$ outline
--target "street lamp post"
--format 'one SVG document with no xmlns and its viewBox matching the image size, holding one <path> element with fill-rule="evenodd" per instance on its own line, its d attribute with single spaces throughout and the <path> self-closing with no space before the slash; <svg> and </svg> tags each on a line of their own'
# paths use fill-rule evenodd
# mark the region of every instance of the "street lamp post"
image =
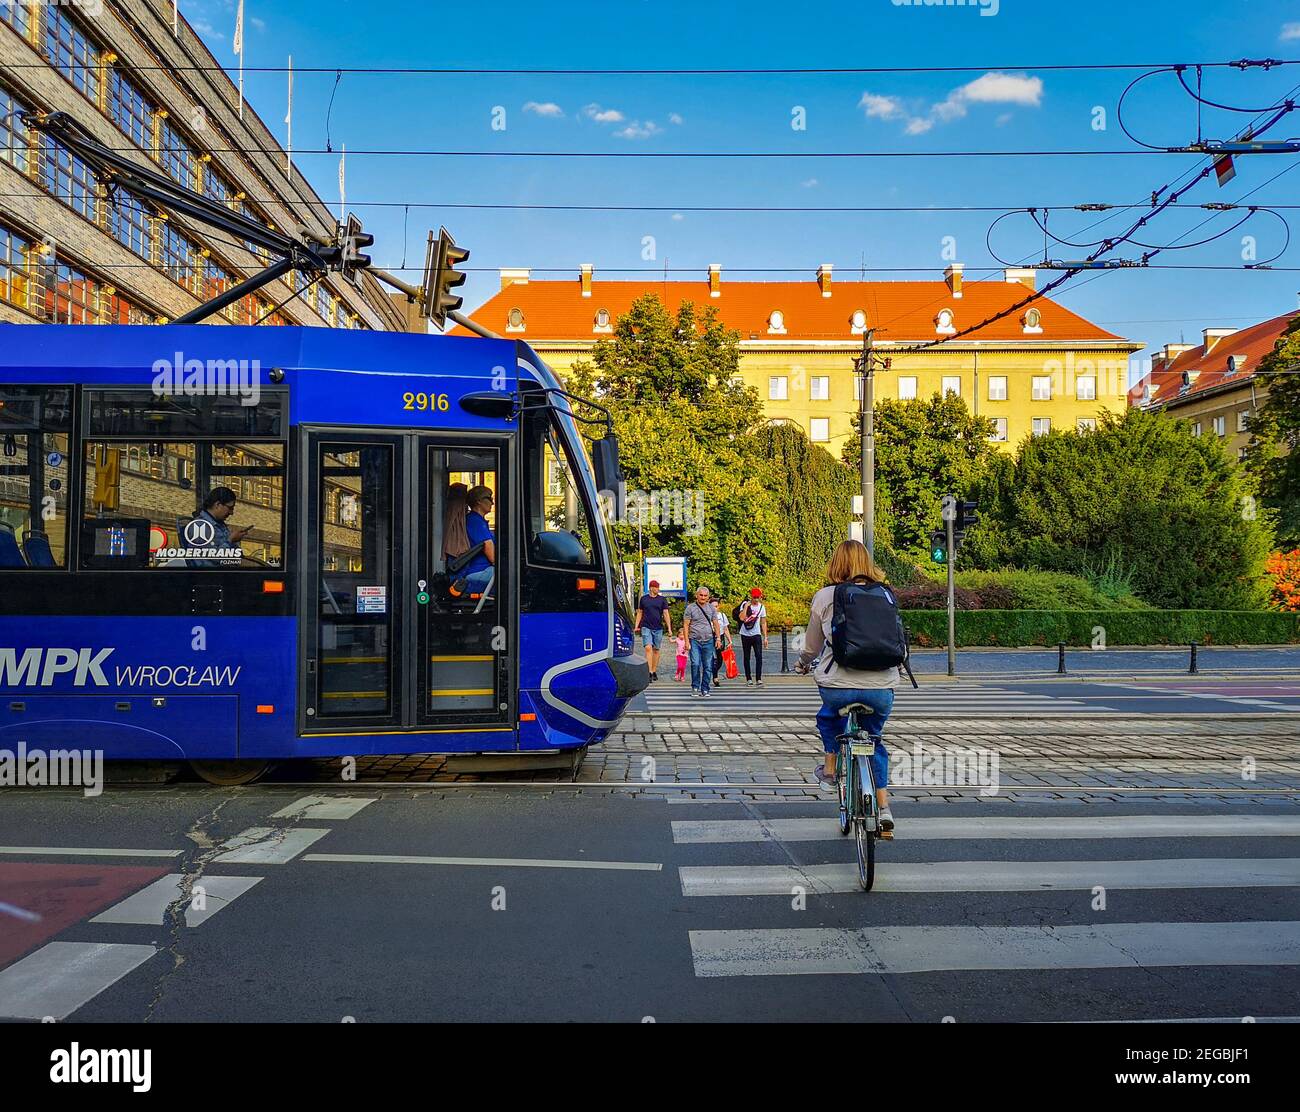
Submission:
<svg viewBox="0 0 1300 1112">
<path fill-rule="evenodd" d="M 874 557 L 874 493 L 875 471 L 874 416 L 874 371 L 872 347 L 874 330 L 868 329 L 863 331 L 863 350 L 857 366 L 862 376 L 862 387 L 860 393 L 860 467 L 862 498 L 862 517 L 864 545 Z"/>
</svg>

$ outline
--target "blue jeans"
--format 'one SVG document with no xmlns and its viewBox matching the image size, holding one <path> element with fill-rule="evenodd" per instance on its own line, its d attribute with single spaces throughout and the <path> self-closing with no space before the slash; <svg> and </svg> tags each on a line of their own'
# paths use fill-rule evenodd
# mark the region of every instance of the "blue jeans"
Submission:
<svg viewBox="0 0 1300 1112">
<path fill-rule="evenodd" d="M 885 723 L 894 707 L 894 691 L 890 689 L 858 689 L 821 687 L 822 706 L 816 717 L 816 724 L 826 753 L 839 753 L 839 736 L 847 731 L 848 725 L 847 719 L 840 716 L 839 711 L 850 704 L 861 703 L 871 708 L 874 712 L 864 724 L 867 733 L 876 740 L 875 751 L 870 760 L 872 775 L 877 789 L 888 786 L 889 753 L 880 739 Z"/>
<path fill-rule="evenodd" d="M 715 648 L 714 642 L 691 639 L 689 643 L 692 688 L 705 693 L 709 690 L 713 667 Z"/>
<path fill-rule="evenodd" d="M 489 583 L 494 577 L 494 567 L 489 567 L 478 571 L 467 574 L 462 577 L 467 585 L 466 590 L 470 593 L 481 593 L 487 589 Z"/>
</svg>

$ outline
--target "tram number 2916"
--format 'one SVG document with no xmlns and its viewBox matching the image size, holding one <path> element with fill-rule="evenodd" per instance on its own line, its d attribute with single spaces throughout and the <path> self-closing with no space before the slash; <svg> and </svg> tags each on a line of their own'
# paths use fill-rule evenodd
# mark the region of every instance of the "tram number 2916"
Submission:
<svg viewBox="0 0 1300 1112">
<path fill-rule="evenodd" d="M 421 392 L 404 392 L 402 396 L 404 410 L 413 411 L 447 411 L 450 406 L 449 396 L 445 394 L 436 394 Z"/>
</svg>

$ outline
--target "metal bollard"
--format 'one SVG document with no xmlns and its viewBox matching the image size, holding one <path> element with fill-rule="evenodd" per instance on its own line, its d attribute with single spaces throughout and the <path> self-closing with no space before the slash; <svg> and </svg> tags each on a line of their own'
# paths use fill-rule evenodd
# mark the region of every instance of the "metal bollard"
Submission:
<svg viewBox="0 0 1300 1112">
<path fill-rule="evenodd" d="M 1190 643 L 1190 661 L 1189 674 L 1197 674 L 1199 670 L 1198 667 L 1198 643 Z"/>
<path fill-rule="evenodd" d="M 1057 674 L 1066 674 L 1066 660 L 1065 656 L 1066 646 L 1066 642 L 1057 642 L 1058 652 L 1058 665 Z"/>
<path fill-rule="evenodd" d="M 781 674 L 789 674 L 791 670 L 788 663 L 788 631 L 782 628 L 781 633 L 781 653 L 782 657 Z"/>
</svg>

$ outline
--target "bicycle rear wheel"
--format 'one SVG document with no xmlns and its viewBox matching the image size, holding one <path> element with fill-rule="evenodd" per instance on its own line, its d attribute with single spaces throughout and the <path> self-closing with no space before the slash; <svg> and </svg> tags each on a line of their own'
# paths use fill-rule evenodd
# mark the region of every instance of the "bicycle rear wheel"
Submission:
<svg viewBox="0 0 1300 1112">
<path fill-rule="evenodd" d="M 877 835 L 877 809 L 874 783 L 867 758 L 854 758 L 854 790 L 859 793 L 857 797 L 857 813 L 855 819 L 855 838 L 857 851 L 859 884 L 865 892 L 873 889 L 875 873 L 875 854 Z"/>
<path fill-rule="evenodd" d="M 850 745 L 840 744 L 838 759 L 838 781 L 837 785 L 839 809 L 839 826 L 841 835 L 846 837 L 849 832 L 851 824 L 851 816 L 849 787 L 851 775 Z"/>
</svg>

